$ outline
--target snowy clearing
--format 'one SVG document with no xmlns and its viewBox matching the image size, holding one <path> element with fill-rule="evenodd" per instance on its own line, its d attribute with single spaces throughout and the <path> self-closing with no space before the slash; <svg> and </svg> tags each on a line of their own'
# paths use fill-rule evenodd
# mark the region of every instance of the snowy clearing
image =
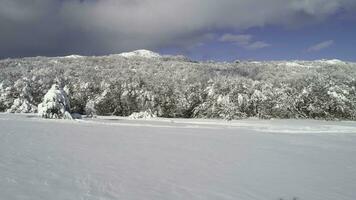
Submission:
<svg viewBox="0 0 356 200">
<path fill-rule="evenodd" d="M 75 200 L 86 199 L 90 200 L 133 199 L 209 199 L 274 200 L 291 200 L 295 197 L 299 200 L 356 200 L 356 122 L 336 122 L 305 120 L 256 120 L 252 119 L 239 121 L 167 119 L 137 120 L 115 117 L 103 117 L 73 121 L 41 119 L 32 114 L 0 114 L 0 199 L 24 199 L 35 200 L 42 199 Z"/>
</svg>

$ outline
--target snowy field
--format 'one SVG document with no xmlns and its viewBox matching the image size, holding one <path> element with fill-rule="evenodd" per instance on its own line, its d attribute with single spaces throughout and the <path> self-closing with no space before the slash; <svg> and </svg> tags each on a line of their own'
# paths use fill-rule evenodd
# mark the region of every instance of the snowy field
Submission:
<svg viewBox="0 0 356 200">
<path fill-rule="evenodd" d="M 104 117 L 92 120 L 66 121 L 40 119 L 32 115 L 0 114 L 0 199 L 9 200 L 60 200 L 163 199 L 190 199 L 275 200 L 291 200 L 295 198 L 299 200 L 356 200 L 356 122 L 335 122 L 304 120 L 248 120 L 236 121 L 167 119 L 151 120 L 130 120 L 123 118 Z"/>
</svg>

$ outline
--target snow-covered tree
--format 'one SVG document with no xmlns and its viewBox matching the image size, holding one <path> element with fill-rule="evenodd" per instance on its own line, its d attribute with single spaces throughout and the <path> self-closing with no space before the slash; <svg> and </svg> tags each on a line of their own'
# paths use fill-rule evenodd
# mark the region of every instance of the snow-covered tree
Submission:
<svg viewBox="0 0 356 200">
<path fill-rule="evenodd" d="M 35 113 L 37 111 L 37 107 L 33 105 L 26 99 L 20 98 L 18 98 L 14 100 L 13 104 L 7 111 L 7 112 L 12 113 Z"/>
<path fill-rule="evenodd" d="M 51 88 L 45 95 L 42 103 L 38 105 L 38 113 L 41 117 L 45 118 L 58 119 L 72 119 L 72 117 L 70 113 L 70 105 L 69 100 L 66 93 L 57 84 L 53 84 Z"/>
<path fill-rule="evenodd" d="M 93 117 L 97 115 L 97 112 L 95 108 L 95 104 L 96 104 L 94 100 L 89 100 L 86 104 L 85 109 L 85 113 L 87 117 Z"/>
<path fill-rule="evenodd" d="M 12 113 L 33 113 L 37 112 L 37 107 L 31 103 L 33 102 L 33 97 L 31 93 L 30 80 L 25 77 L 22 79 L 20 79 L 15 82 L 14 87 L 16 91 L 17 97 L 14 101 L 12 106 L 7 110 L 7 112 Z"/>
<path fill-rule="evenodd" d="M 1 112 L 5 111 L 12 106 L 16 97 L 15 96 L 15 91 L 14 87 L 12 87 L 10 82 L 8 81 L 4 81 L 0 83 L 0 110 Z"/>
</svg>

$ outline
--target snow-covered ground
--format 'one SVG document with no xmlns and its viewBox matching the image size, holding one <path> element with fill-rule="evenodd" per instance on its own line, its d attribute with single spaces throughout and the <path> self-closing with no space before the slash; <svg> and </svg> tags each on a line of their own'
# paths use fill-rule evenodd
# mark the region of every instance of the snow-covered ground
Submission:
<svg viewBox="0 0 356 200">
<path fill-rule="evenodd" d="M 130 120 L 126 118 L 106 117 L 73 121 L 40 119 L 33 115 L 0 114 L 0 199 L 12 200 L 23 199 L 36 200 L 40 199 L 77 200 L 86 199 L 90 200 L 123 199 L 207 199 L 276 200 L 282 199 L 291 200 L 295 197 L 299 200 L 356 200 L 356 122 L 335 122 L 304 120 L 245 120 L 239 121 L 164 119 L 140 120 Z"/>
</svg>

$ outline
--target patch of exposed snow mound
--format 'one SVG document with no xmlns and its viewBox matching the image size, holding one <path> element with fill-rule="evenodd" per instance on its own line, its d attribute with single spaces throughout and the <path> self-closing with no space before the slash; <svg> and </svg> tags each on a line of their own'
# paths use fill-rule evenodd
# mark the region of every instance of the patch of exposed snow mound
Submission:
<svg viewBox="0 0 356 200">
<path fill-rule="evenodd" d="M 81 58 L 84 56 L 78 55 L 69 55 L 67 56 L 63 57 L 65 58 Z"/>
<path fill-rule="evenodd" d="M 288 67 L 302 67 L 304 66 L 300 64 L 295 62 L 286 62 L 278 64 L 283 66 L 284 65 Z"/>
<path fill-rule="evenodd" d="M 147 50 L 135 50 L 137 51 L 129 52 L 125 52 L 118 55 L 128 58 L 132 57 L 136 57 L 153 58 L 157 58 L 161 57 L 161 55 L 157 53 Z"/>
<path fill-rule="evenodd" d="M 262 62 L 258 61 L 250 61 L 251 64 L 262 64 Z"/>
<path fill-rule="evenodd" d="M 38 105 L 38 113 L 41 117 L 45 118 L 58 119 L 73 119 L 73 118 L 69 112 L 70 111 L 70 107 L 69 100 L 65 91 L 58 86 L 58 85 L 54 84 L 51 88 L 46 94 L 42 103 Z"/>
<path fill-rule="evenodd" d="M 37 111 L 37 107 L 36 106 L 29 103 L 27 99 L 20 98 L 16 98 L 18 99 L 15 99 L 13 104 L 10 109 L 7 110 L 8 113 L 35 113 Z"/>
<path fill-rule="evenodd" d="M 318 61 L 320 62 L 331 65 L 335 65 L 346 64 L 346 63 L 338 59 L 332 59 L 330 60 L 322 60 Z"/>
<path fill-rule="evenodd" d="M 133 113 L 129 116 L 129 119 L 148 119 L 157 118 L 157 115 L 153 114 L 152 111 L 148 110 L 150 111 L 137 112 Z"/>
</svg>

